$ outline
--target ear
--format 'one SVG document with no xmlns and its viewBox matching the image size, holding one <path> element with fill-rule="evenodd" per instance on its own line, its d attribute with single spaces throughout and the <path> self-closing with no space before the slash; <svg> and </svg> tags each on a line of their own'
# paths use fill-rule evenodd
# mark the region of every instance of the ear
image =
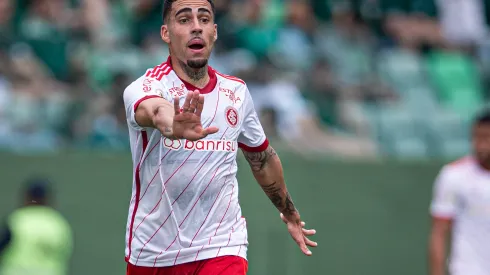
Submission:
<svg viewBox="0 0 490 275">
<path fill-rule="evenodd" d="M 214 24 L 214 41 L 215 43 L 218 38 L 218 35 L 217 24 Z"/>
<path fill-rule="evenodd" d="M 161 37 L 164 42 L 168 44 L 170 44 L 170 36 L 168 28 L 168 25 L 162 25 L 161 28 Z"/>
</svg>

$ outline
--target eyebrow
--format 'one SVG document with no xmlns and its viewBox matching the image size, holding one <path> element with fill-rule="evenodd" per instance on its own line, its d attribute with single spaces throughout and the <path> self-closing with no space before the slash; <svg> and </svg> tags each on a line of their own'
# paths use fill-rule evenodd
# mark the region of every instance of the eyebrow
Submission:
<svg viewBox="0 0 490 275">
<path fill-rule="evenodd" d="M 205 8 L 199 8 L 198 11 L 198 13 L 207 13 L 211 14 L 211 11 Z"/>
<path fill-rule="evenodd" d="M 175 14 L 175 18 L 176 17 L 181 14 L 183 13 L 192 12 L 192 9 L 190 8 L 184 8 L 180 10 Z M 205 8 L 199 8 L 198 11 L 198 13 L 207 13 L 211 14 L 211 11 Z"/>
</svg>

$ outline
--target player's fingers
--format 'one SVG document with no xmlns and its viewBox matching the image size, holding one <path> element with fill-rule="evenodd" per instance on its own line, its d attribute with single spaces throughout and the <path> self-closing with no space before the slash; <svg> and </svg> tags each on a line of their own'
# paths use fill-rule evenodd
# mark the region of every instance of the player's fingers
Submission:
<svg viewBox="0 0 490 275">
<path fill-rule="evenodd" d="M 186 97 L 185 101 L 183 105 L 183 112 L 189 112 L 190 103 L 193 97 L 193 92 L 189 92 L 187 96 Z"/>
<path fill-rule="evenodd" d="M 205 137 L 211 134 L 217 133 L 220 130 L 218 129 L 220 128 L 212 126 L 214 127 L 209 127 L 205 129 L 202 131 L 203 137 Z"/>
<path fill-rule="evenodd" d="M 301 224 L 301 225 L 304 229 L 305 225 L 305 222 L 302 221 Z"/>
<path fill-rule="evenodd" d="M 302 230 L 304 235 L 307 236 L 311 236 L 316 234 L 316 230 L 312 229 L 308 230 L 309 229 L 305 229 L 303 228 Z"/>
<path fill-rule="evenodd" d="M 194 91 L 192 95 L 192 96 L 189 107 L 188 112 L 190 113 L 194 113 L 196 110 L 199 98 L 199 93 L 198 91 Z"/>
<path fill-rule="evenodd" d="M 310 240 L 308 238 L 304 237 L 305 244 L 308 246 L 313 247 L 317 247 L 318 245 L 318 243 Z"/>
<path fill-rule="evenodd" d="M 179 97 L 176 96 L 174 99 L 174 107 L 175 115 L 179 115 L 180 114 L 180 110 Z"/>
<path fill-rule="evenodd" d="M 204 105 L 204 96 L 200 95 L 198 101 L 196 111 L 196 115 L 200 117 L 201 116 Z"/>
<path fill-rule="evenodd" d="M 312 253 L 308 248 L 305 242 L 304 238 L 299 239 L 301 240 L 297 240 L 297 243 L 302 251 L 305 255 L 310 256 L 312 255 Z"/>
</svg>

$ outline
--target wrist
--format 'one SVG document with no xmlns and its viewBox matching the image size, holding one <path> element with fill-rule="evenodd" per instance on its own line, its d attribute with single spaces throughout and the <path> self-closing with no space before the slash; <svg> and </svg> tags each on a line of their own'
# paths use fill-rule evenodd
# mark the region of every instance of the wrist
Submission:
<svg viewBox="0 0 490 275">
<path fill-rule="evenodd" d="M 291 222 L 300 222 L 301 220 L 299 212 L 295 209 L 294 211 L 285 211 L 285 213 L 282 213 L 287 220 Z"/>
</svg>

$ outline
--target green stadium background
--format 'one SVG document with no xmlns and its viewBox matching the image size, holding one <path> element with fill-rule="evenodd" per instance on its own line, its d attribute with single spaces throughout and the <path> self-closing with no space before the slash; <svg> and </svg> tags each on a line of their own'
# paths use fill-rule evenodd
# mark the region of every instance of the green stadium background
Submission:
<svg viewBox="0 0 490 275">
<path fill-rule="evenodd" d="M 432 183 L 443 162 L 414 162 L 384 161 L 370 162 L 304 158 L 281 151 L 288 186 L 301 213 L 308 226 L 317 229 L 319 248 L 315 249 L 312 257 L 303 256 L 290 237 L 276 210 L 253 179 L 248 166 L 240 155 L 239 162 L 239 175 L 240 197 L 249 232 L 249 275 L 299 275 L 320 274 L 343 275 L 375 275 L 386 274 L 409 275 L 426 274 L 426 244 L 429 222 L 427 211 L 431 195 Z M 0 155 L 0 163 L 2 170 L 2 189 L 0 197 L 0 215 L 6 215 L 19 201 L 19 186 L 28 175 L 40 174 L 49 176 L 56 185 L 56 206 L 67 218 L 74 229 L 75 243 L 71 275 L 108 275 L 125 274 L 124 250 L 126 221 L 132 181 L 131 160 L 128 154 L 111 154 L 85 152 L 38 156 Z"/>
</svg>

